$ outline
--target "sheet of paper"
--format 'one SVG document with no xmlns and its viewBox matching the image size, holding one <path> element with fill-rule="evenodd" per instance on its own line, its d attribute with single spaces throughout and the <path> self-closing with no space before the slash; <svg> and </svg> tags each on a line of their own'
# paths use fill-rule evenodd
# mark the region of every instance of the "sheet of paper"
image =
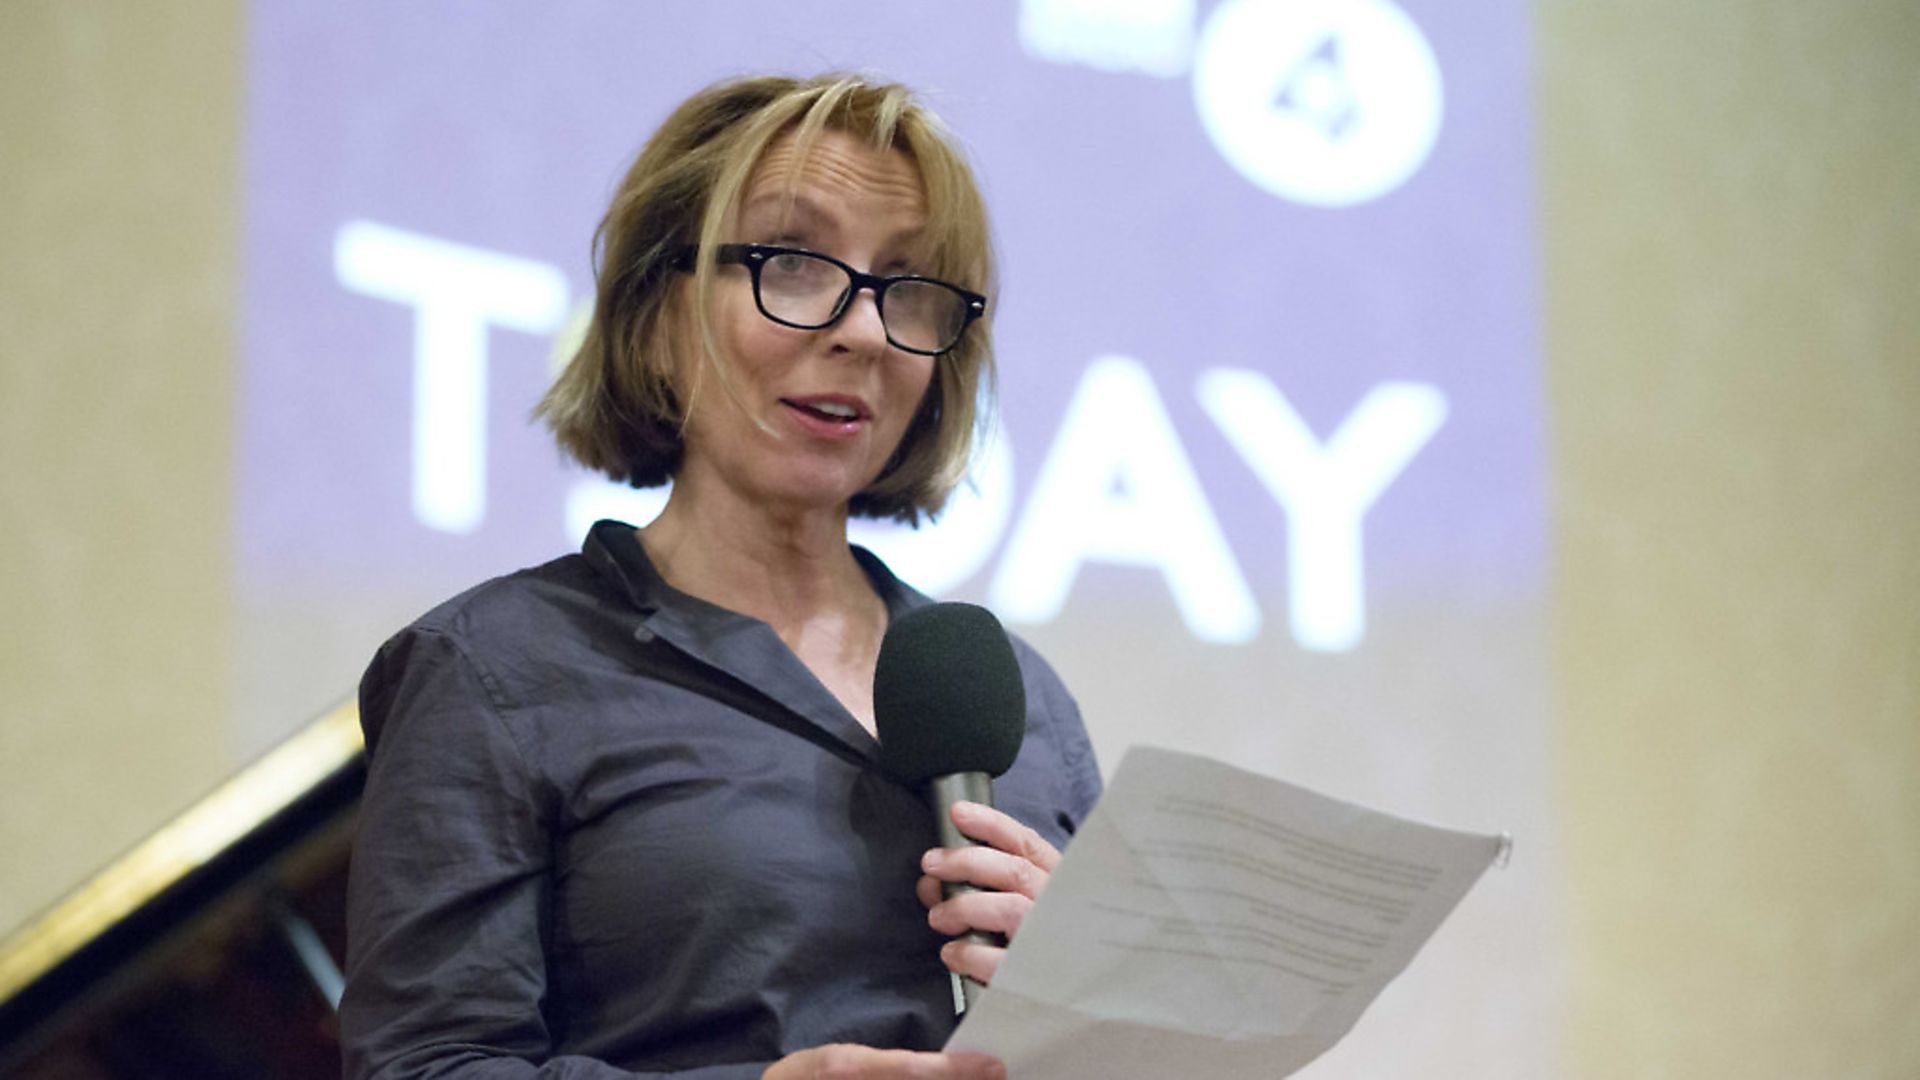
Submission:
<svg viewBox="0 0 1920 1080">
<path fill-rule="evenodd" d="M 1291 1074 L 1335 1044 L 1413 956 L 1507 842 L 1503 838 L 1434 828 L 1347 803 L 1205 758 L 1154 748 L 1132 748 L 1017 936 L 990 987 L 966 1016 L 947 1046 L 991 1053 L 1005 1061 L 1014 1080 L 1116 1080 L 1128 1077 L 1274 1078 Z"/>
</svg>

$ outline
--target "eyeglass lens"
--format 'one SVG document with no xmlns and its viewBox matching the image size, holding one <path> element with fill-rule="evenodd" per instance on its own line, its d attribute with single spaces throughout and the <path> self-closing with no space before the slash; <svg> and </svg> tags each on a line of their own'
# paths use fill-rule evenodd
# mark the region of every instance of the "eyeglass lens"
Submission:
<svg viewBox="0 0 1920 1080">
<path fill-rule="evenodd" d="M 758 267 L 758 300 L 766 313 L 778 320 L 801 327 L 821 327 L 833 321 L 846 301 L 852 282 L 845 269 L 831 261 L 804 253 L 790 252 L 773 255 Z M 890 283 L 878 303 L 888 337 L 899 347 L 931 353 L 944 351 L 956 342 L 966 322 L 966 299 L 947 285 L 929 281 L 901 280 Z"/>
</svg>

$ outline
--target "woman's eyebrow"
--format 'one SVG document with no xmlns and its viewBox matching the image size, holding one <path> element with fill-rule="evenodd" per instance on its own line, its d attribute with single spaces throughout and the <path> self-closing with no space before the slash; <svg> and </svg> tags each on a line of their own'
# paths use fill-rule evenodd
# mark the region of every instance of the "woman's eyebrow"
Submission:
<svg viewBox="0 0 1920 1080">
<path fill-rule="evenodd" d="M 742 226 L 750 229 L 756 227 L 782 232 L 794 231 L 826 235 L 825 240 L 831 240 L 837 229 L 835 218 L 805 194 L 780 191 L 767 191 L 749 197 L 743 205 L 741 213 Z M 917 225 L 889 238 L 886 247 L 902 254 L 904 261 L 915 261 L 926 257 L 929 231 L 925 225 Z"/>
<path fill-rule="evenodd" d="M 923 258 L 930 254 L 933 242 L 929 228 L 925 226 L 917 226 L 910 229 L 903 230 L 892 237 L 889 244 L 891 248 L 901 251 L 914 258 Z"/>
<path fill-rule="evenodd" d="M 742 211 L 743 222 L 758 223 L 752 220 L 762 213 L 777 214 L 779 218 L 773 223 L 783 229 L 794 228 L 808 229 L 831 226 L 831 217 L 805 196 L 780 192 L 769 192 L 749 198 Z"/>
</svg>

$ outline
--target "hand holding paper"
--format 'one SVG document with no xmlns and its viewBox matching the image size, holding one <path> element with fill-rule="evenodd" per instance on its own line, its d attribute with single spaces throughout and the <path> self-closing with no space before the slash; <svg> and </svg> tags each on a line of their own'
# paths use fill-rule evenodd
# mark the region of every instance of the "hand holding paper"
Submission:
<svg viewBox="0 0 1920 1080">
<path fill-rule="evenodd" d="M 1290 1074 L 1335 1044 L 1427 939 L 1506 843 L 1502 838 L 1441 830 L 1358 807 L 1204 758 L 1137 747 L 1129 753 L 998 968 L 990 989 L 968 1013 L 948 1047 L 993 1053 L 1021 1080 L 1103 1080 L 1135 1076 L 1275 1077 Z"/>
</svg>

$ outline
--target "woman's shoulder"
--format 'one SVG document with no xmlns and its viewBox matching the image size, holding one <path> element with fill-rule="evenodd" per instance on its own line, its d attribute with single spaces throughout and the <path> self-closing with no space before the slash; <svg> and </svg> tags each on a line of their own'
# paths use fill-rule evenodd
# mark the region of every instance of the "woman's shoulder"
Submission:
<svg viewBox="0 0 1920 1080">
<path fill-rule="evenodd" d="M 637 618 L 584 557 L 575 554 L 485 581 L 439 604 L 392 635 L 377 650 L 359 682 L 362 721 L 370 740 L 391 714 L 410 703 L 465 700 L 503 716 L 581 667 L 607 655 L 606 640 L 630 635 Z"/>
<path fill-rule="evenodd" d="M 1030 699 L 1055 712 L 1064 711 L 1071 712 L 1077 721 L 1077 704 L 1063 679 L 1043 654 L 1020 634 L 1010 631 L 1008 635 Z"/>
<path fill-rule="evenodd" d="M 485 647 L 496 642 L 519 639 L 523 630 L 566 619 L 572 613 L 604 603 L 605 590 L 598 574 L 579 553 L 574 553 L 534 566 L 486 580 L 436 605 L 395 634 L 395 639 L 417 634 L 445 635 L 472 647 Z"/>
</svg>

